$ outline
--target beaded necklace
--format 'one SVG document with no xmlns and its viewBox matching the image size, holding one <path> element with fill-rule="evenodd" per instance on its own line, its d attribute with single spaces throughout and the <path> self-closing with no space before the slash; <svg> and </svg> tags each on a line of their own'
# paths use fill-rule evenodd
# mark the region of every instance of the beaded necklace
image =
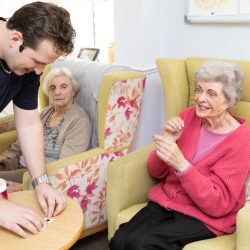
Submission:
<svg viewBox="0 0 250 250">
<path fill-rule="evenodd" d="M 5 73 L 10 74 L 13 72 L 11 70 L 7 70 L 4 66 L 2 62 L 2 60 L 0 60 L 0 62 L 1 66 Z"/>
</svg>

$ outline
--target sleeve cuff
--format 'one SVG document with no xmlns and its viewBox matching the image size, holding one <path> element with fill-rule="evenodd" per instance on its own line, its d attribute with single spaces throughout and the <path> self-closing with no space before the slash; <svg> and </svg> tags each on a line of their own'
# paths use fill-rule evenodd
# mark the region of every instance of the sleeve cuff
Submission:
<svg viewBox="0 0 250 250">
<path fill-rule="evenodd" d="M 191 163 L 185 170 L 181 171 L 176 171 L 176 175 L 179 176 L 185 175 L 188 171 L 189 173 L 189 171 L 193 166 Z"/>
</svg>

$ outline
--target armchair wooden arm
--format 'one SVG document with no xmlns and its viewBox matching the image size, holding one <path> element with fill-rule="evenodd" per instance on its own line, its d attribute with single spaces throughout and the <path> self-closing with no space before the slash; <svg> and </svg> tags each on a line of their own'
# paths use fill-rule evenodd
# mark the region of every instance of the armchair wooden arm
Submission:
<svg viewBox="0 0 250 250">
<path fill-rule="evenodd" d="M 96 149 L 91 150 L 75 155 L 62 159 L 58 160 L 47 165 L 46 166 L 48 174 L 52 180 L 52 184 L 54 184 L 55 187 L 55 183 L 53 183 L 53 174 L 54 175 L 59 171 L 69 166 L 74 164 L 78 164 L 78 163 L 94 157 L 106 152 L 104 150 L 100 148 L 96 148 Z M 25 172 L 23 176 L 23 189 L 26 190 L 32 188 L 31 183 L 31 178 L 29 174 L 29 172 Z"/>
</svg>

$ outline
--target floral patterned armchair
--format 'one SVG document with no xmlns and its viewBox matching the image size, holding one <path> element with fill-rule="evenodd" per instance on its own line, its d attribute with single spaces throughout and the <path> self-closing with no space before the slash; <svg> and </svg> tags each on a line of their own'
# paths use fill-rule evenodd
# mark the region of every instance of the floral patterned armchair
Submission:
<svg viewBox="0 0 250 250">
<path fill-rule="evenodd" d="M 128 152 L 136 130 L 145 84 L 145 74 L 134 71 L 128 71 L 128 69 L 120 66 L 104 64 L 97 62 L 85 62 L 81 60 L 65 59 L 64 61 L 54 63 L 51 67 L 68 66 L 72 71 L 73 75 L 80 84 L 81 89 L 76 100 L 78 104 L 83 105 L 90 117 L 93 127 L 92 142 L 91 149 L 83 153 L 62 159 L 47 165 L 48 173 L 53 186 L 60 191 L 78 201 L 83 211 L 85 218 L 85 227 L 83 231 L 82 237 L 86 236 L 101 230 L 107 227 L 106 200 L 106 185 L 107 167 L 108 163 L 124 155 Z M 31 189 L 29 173 L 25 173 L 23 179 L 24 189 Z M 40 104 L 46 106 L 48 101 L 40 94 Z"/>
</svg>

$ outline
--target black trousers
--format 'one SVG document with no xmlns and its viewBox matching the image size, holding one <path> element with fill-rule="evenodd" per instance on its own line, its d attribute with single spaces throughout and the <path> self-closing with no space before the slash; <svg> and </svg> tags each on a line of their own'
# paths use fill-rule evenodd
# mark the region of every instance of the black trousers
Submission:
<svg viewBox="0 0 250 250">
<path fill-rule="evenodd" d="M 194 241 L 216 237 L 216 235 L 212 232 L 200 221 L 192 217 L 173 211 L 166 210 L 166 209 L 153 202 L 149 202 L 147 206 L 141 210 L 127 223 L 122 224 L 111 240 L 109 246 L 111 250 L 176 250 L 180 250 L 187 244 Z"/>
</svg>

